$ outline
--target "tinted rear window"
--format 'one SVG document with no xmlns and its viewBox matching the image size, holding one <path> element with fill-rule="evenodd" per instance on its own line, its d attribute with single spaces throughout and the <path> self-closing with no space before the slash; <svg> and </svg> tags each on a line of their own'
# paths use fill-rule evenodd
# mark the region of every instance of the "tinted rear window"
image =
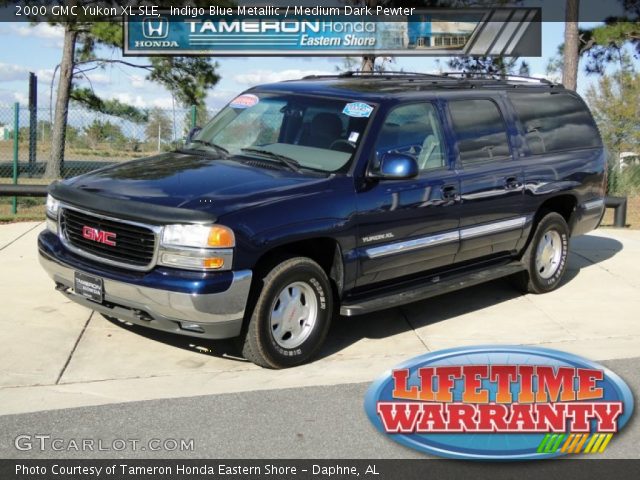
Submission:
<svg viewBox="0 0 640 480">
<path fill-rule="evenodd" d="M 468 164 L 496 159 L 504 159 L 509 157 L 510 151 L 504 121 L 496 104 L 492 100 L 480 99 L 476 100 L 459 100 L 449 102 L 449 107 L 455 132 L 457 136 L 460 159 L 463 163 Z"/>
<path fill-rule="evenodd" d="M 523 94 L 511 94 L 509 97 L 523 126 L 527 142 L 532 154 L 540 154 L 580 148 L 599 147 L 601 143 L 599 133 L 589 112 L 583 102 L 573 95 L 568 93 L 556 94 Z"/>
</svg>

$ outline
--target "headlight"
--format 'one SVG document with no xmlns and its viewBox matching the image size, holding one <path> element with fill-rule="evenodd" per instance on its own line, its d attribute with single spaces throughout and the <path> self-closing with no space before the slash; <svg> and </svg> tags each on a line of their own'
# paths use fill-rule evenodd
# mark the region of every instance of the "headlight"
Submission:
<svg viewBox="0 0 640 480">
<path fill-rule="evenodd" d="M 164 227 L 162 238 L 162 247 L 159 257 L 159 263 L 166 266 L 195 270 L 231 270 L 233 259 L 233 248 L 235 244 L 235 237 L 233 231 L 226 227 L 219 225 L 169 225 Z"/>
<path fill-rule="evenodd" d="M 46 201 L 46 223 L 47 229 L 54 233 L 58 233 L 58 215 L 60 204 L 60 202 L 54 198 L 49 194 Z"/>
<path fill-rule="evenodd" d="M 47 195 L 46 204 L 46 214 L 53 218 L 57 218 L 60 204 L 60 202 L 54 198 L 49 194 Z"/>
<path fill-rule="evenodd" d="M 170 246 L 200 248 L 231 248 L 235 246 L 235 237 L 233 231 L 226 227 L 218 225 L 211 226 L 201 225 L 169 225 L 164 228 L 162 240 L 162 244 L 166 246 Z"/>
</svg>

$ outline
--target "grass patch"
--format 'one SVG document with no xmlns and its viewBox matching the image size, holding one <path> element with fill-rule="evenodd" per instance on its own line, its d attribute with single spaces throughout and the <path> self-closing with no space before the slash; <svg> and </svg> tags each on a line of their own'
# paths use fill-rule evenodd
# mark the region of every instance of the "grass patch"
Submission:
<svg viewBox="0 0 640 480">
<path fill-rule="evenodd" d="M 18 197 L 17 208 L 17 214 L 12 214 L 13 197 L 0 197 L 0 222 L 4 223 L 24 221 L 40 220 L 44 221 L 45 217 L 45 207 L 46 199 L 43 197 Z"/>
<path fill-rule="evenodd" d="M 22 214 L 18 213 L 17 215 L 5 215 L 0 212 L 0 224 L 17 223 L 22 222 L 41 221 L 45 221 L 44 215 L 28 214 Z"/>
</svg>

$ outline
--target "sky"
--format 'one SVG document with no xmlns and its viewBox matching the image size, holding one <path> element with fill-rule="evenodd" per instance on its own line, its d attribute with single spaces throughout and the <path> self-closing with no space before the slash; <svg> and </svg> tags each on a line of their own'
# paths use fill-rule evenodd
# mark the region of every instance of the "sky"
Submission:
<svg viewBox="0 0 640 480">
<path fill-rule="evenodd" d="M 32 71 L 39 76 L 38 98 L 39 107 L 48 107 L 53 72 L 61 57 L 62 29 L 45 24 L 33 26 L 26 23 L 0 23 L 0 90 L 0 106 L 8 106 L 17 101 L 26 106 L 28 97 L 28 72 Z M 332 74 L 343 61 L 339 58 L 315 57 L 244 57 L 240 58 L 218 58 L 220 81 L 208 94 L 206 102 L 209 109 L 218 110 L 241 91 L 258 84 L 297 78 L 312 74 Z M 146 71 L 113 64 L 104 69 L 94 70 L 86 74 L 90 79 L 81 78 L 77 82 L 79 86 L 92 87 L 97 94 L 104 98 L 114 98 L 140 108 L 157 107 L 171 109 L 175 105 L 171 96 L 163 87 L 144 79 Z M 544 76 L 549 59 L 555 55 L 558 47 L 563 41 L 564 24 L 560 22 L 542 22 L 542 57 L 521 57 L 529 63 L 532 76 Z M 391 68 L 419 72 L 435 72 L 439 69 L 435 58 L 396 57 L 396 63 Z M 578 92 L 583 93 L 598 78 L 580 71 Z M 112 58 L 121 58 L 120 52 L 105 50 L 100 53 Z M 128 61 L 141 62 L 145 60 L 127 58 Z M 446 69 L 446 58 L 441 58 L 441 63 Z"/>
</svg>

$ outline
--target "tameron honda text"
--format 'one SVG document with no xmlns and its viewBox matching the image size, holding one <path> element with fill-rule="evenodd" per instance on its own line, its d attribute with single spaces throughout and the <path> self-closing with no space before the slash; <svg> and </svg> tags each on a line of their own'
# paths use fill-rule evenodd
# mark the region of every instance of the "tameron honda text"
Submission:
<svg viewBox="0 0 640 480">
<path fill-rule="evenodd" d="M 603 453 L 615 434 L 628 422 L 633 410 L 633 399 L 630 389 L 616 374 L 595 363 L 574 355 L 554 350 L 530 347 L 483 346 L 444 350 L 415 358 L 395 368 L 374 383 L 367 392 L 365 406 L 369 418 L 378 429 L 400 443 L 423 452 L 445 457 L 478 460 L 506 460 L 543 459 L 571 453 Z"/>
</svg>

